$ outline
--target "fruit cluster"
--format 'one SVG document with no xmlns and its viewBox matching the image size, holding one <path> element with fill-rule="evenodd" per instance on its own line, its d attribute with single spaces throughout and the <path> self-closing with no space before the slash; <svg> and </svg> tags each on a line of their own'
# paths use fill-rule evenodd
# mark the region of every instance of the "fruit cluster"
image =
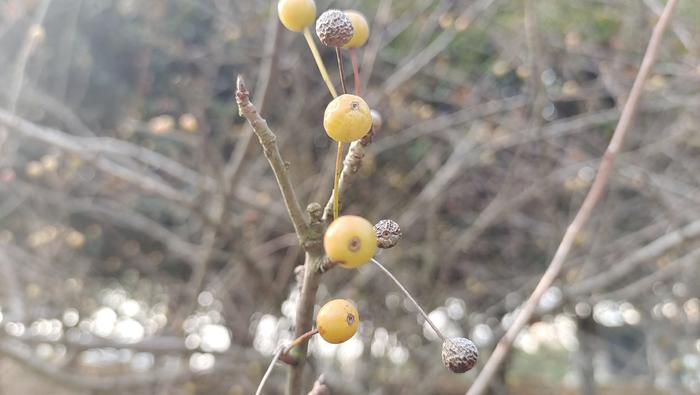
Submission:
<svg viewBox="0 0 700 395">
<path fill-rule="evenodd" d="M 351 215 L 339 216 L 338 183 L 344 143 L 350 143 L 360 140 L 365 141 L 373 126 L 372 110 L 361 96 L 359 73 L 356 50 L 367 42 L 369 35 L 369 26 L 364 16 L 356 11 L 327 10 L 316 19 L 315 28 L 318 39 L 327 46 L 335 49 L 337 58 L 343 94 L 337 95 L 309 30 L 316 16 L 316 6 L 314 0 L 280 0 L 277 5 L 280 22 L 292 32 L 303 32 L 325 83 L 333 98 L 325 109 L 323 124 L 326 134 L 338 144 L 335 180 L 333 191 L 333 220 L 327 228 L 323 238 L 325 254 L 332 265 L 348 269 L 357 268 L 371 262 L 387 274 L 417 307 L 419 311 L 443 341 L 442 356 L 443 362 L 450 370 L 460 373 L 471 369 L 477 361 L 478 352 L 473 343 L 465 338 L 446 338 L 433 323 L 411 295 L 387 269 L 373 258 L 378 248 L 392 248 L 402 235 L 398 224 L 390 220 L 382 220 L 375 226 L 362 217 Z M 326 341 L 335 344 L 345 342 L 355 334 L 359 325 L 359 313 L 351 300 L 335 299 L 322 306 L 316 317 L 316 328 L 295 340 L 294 345 L 317 333 Z M 351 55 L 355 85 L 355 94 L 347 94 L 345 83 L 341 49 L 348 49 Z"/>
</svg>

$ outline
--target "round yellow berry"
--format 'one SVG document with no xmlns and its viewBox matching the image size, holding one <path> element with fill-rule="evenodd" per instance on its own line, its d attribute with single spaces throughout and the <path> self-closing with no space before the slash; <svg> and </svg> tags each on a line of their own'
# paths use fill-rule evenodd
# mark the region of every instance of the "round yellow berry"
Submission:
<svg viewBox="0 0 700 395">
<path fill-rule="evenodd" d="M 316 6 L 314 0 L 280 0 L 278 3 L 278 12 L 279 18 L 283 25 L 288 29 L 295 32 L 300 32 L 313 23 L 316 17 Z"/>
<path fill-rule="evenodd" d="M 369 25 L 366 19 L 360 12 L 352 10 L 346 10 L 345 13 L 351 21 L 353 28 L 354 33 L 350 41 L 343 48 L 358 48 L 364 45 L 367 41 L 369 37 Z"/>
<path fill-rule="evenodd" d="M 316 321 L 316 325 L 322 338 L 330 343 L 337 344 L 345 342 L 355 334 L 359 325 L 359 314 L 356 308 L 350 301 L 343 299 L 336 299 L 328 302 L 322 306 L 317 315 Z"/>
<path fill-rule="evenodd" d="M 324 115 L 324 127 L 329 137 L 338 142 L 351 142 L 360 139 L 369 132 L 372 125 L 372 119 L 369 107 L 365 101 L 359 96 L 348 94 L 343 94 L 332 100 L 326 108 Z"/>
<path fill-rule="evenodd" d="M 358 216 L 346 215 L 338 218 L 330 224 L 324 236 L 324 247 L 326 254 L 332 262 L 338 263 L 341 266 L 347 268 L 355 268 L 366 264 L 375 254 L 377 247 L 377 241 L 376 234 L 371 223 L 365 219 Z"/>
</svg>

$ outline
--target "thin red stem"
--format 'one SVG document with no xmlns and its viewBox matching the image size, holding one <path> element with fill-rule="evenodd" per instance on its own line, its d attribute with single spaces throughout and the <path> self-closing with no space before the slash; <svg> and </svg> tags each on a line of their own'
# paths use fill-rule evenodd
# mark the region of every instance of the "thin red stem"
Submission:
<svg viewBox="0 0 700 395">
<path fill-rule="evenodd" d="M 336 54 L 338 65 L 339 70 L 340 78 L 343 94 L 347 94 L 347 91 L 345 83 L 345 77 L 343 61 L 342 56 L 341 49 L 340 47 L 336 47 Z"/>
<path fill-rule="evenodd" d="M 292 349 L 308 339 L 319 332 L 317 328 L 315 328 L 298 337 L 294 340 L 285 348 L 284 353 L 285 354 L 286 354 Z"/>
<path fill-rule="evenodd" d="M 354 78 L 354 86 L 356 96 L 361 96 L 361 83 L 359 69 L 357 53 L 357 48 L 350 48 L 350 54 L 353 72 Z"/>
</svg>

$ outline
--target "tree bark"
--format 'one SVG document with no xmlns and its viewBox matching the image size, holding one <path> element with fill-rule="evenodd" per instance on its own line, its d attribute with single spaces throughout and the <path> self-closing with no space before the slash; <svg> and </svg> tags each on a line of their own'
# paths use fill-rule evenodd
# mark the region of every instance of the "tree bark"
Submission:
<svg viewBox="0 0 700 395">
<path fill-rule="evenodd" d="M 323 262 L 323 252 L 309 249 L 306 254 L 304 269 L 304 273 L 303 282 L 295 318 L 295 327 L 294 338 L 300 336 L 310 329 L 313 325 L 313 317 L 316 295 L 319 286 L 321 274 L 319 270 Z M 304 387 L 303 382 L 303 372 L 307 357 L 308 342 L 303 342 L 293 350 L 292 355 L 297 363 L 289 367 L 287 379 L 286 395 L 301 395 Z"/>
</svg>

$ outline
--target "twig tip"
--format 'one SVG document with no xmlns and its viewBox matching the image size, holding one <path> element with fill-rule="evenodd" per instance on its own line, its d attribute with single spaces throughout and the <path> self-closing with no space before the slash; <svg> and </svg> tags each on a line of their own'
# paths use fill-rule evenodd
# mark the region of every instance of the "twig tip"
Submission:
<svg viewBox="0 0 700 395">
<path fill-rule="evenodd" d="M 239 93 L 248 93 L 247 86 L 246 88 L 245 82 L 242 75 L 238 73 L 236 83 L 236 92 Z"/>
<path fill-rule="evenodd" d="M 244 81 L 242 75 L 238 74 L 236 81 L 236 89 L 235 96 L 236 102 L 238 106 L 239 112 L 239 116 L 243 116 L 243 109 L 246 105 L 250 104 L 249 93 Z"/>
</svg>

